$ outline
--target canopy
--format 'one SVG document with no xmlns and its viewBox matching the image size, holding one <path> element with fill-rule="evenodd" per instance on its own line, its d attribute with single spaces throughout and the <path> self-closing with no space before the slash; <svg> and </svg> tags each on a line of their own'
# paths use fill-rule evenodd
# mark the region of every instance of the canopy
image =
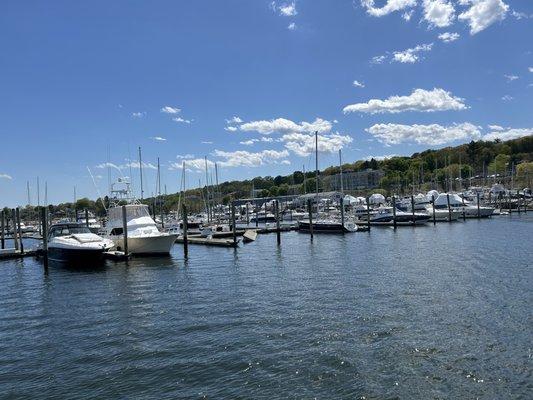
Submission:
<svg viewBox="0 0 533 400">
<path fill-rule="evenodd" d="M 431 200 L 433 195 L 436 200 L 439 196 L 439 192 L 436 190 L 431 190 L 429 191 L 428 191 L 426 196 L 428 200 Z"/>
<path fill-rule="evenodd" d="M 454 193 L 450 193 L 449 198 L 450 206 L 462 206 L 466 203 L 459 195 Z M 448 203 L 447 197 L 448 193 L 441 193 L 435 200 L 435 205 L 438 206 L 447 205 Z"/>
<path fill-rule="evenodd" d="M 385 198 L 382 194 L 376 193 L 375 193 L 371 195 L 369 199 L 370 204 L 382 204 L 386 203 L 386 199 Z"/>
</svg>

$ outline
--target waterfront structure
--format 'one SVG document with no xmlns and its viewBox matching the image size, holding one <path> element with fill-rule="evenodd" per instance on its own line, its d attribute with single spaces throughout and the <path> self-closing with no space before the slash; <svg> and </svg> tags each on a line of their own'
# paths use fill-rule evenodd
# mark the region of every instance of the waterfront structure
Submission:
<svg viewBox="0 0 533 400">
<path fill-rule="evenodd" d="M 341 179 L 341 174 L 337 174 L 323 177 L 321 182 L 326 190 L 334 191 L 341 190 L 351 191 L 369 189 L 378 188 L 380 184 L 380 181 L 384 175 L 383 170 L 376 170 L 368 169 L 363 171 L 351 172 L 342 172 L 342 182 Z"/>
</svg>

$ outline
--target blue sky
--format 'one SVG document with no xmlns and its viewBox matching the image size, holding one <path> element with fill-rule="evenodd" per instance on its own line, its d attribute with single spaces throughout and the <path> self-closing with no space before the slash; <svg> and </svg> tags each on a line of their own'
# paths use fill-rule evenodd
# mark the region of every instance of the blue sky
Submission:
<svg viewBox="0 0 533 400">
<path fill-rule="evenodd" d="M 408 155 L 419 150 L 461 143 L 476 139 L 510 138 L 533 134 L 533 1 L 514 0 L 310 0 L 284 1 L 243 0 L 209 1 L 49 1 L 6 1 L 0 15 L 0 111 L 0 201 L 1 205 L 27 204 L 26 182 L 30 180 L 32 203 L 36 203 L 36 177 L 41 177 L 41 200 L 46 180 L 49 202 L 71 201 L 75 185 L 78 197 L 98 197 L 86 167 L 90 168 L 102 193 L 107 192 L 107 161 L 121 169 L 120 175 L 129 176 L 128 159 L 135 159 L 138 145 L 143 149 L 148 194 L 155 191 L 155 164 L 160 156 L 163 182 L 169 192 L 178 191 L 183 159 L 186 163 L 188 188 L 205 181 L 202 158 L 218 163 L 220 181 L 289 173 L 296 169 L 314 168 L 312 131 L 320 130 L 320 167 L 337 164 L 339 147 L 346 163 L 371 156 Z M 138 192 L 138 172 L 134 170 L 133 182 Z M 120 173 L 112 166 L 113 177 Z"/>
</svg>

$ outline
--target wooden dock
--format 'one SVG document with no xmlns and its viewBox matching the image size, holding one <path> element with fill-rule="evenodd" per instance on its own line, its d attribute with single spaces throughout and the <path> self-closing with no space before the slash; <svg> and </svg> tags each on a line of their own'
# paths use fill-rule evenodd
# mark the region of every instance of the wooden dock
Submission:
<svg viewBox="0 0 533 400">
<path fill-rule="evenodd" d="M 190 244 L 203 245 L 221 247 L 237 247 L 238 243 L 239 243 L 240 239 L 235 242 L 231 239 L 217 238 L 207 238 L 196 236 L 188 236 L 187 242 Z M 181 236 L 176 239 L 176 243 L 184 243 L 184 238 Z"/>
<path fill-rule="evenodd" d="M 20 250 L 10 249 L 4 249 L 0 250 L 0 261 L 2 260 L 17 259 L 28 257 L 33 257 L 38 255 L 40 251 L 36 250 L 30 250 L 22 252 Z"/>
</svg>

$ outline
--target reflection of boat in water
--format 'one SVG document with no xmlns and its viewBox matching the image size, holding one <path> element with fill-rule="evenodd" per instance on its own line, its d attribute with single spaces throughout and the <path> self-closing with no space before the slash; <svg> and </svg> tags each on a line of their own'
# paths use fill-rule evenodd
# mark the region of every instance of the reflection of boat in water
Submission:
<svg viewBox="0 0 533 400">
<path fill-rule="evenodd" d="M 384 225 L 393 225 L 395 220 L 397 225 L 416 225 L 425 224 L 430 218 L 430 216 L 424 213 L 410 213 L 402 211 L 397 209 L 393 211 L 393 207 L 380 207 L 375 214 L 371 215 L 370 221 L 372 224 L 377 225 L 383 224 Z"/>
<path fill-rule="evenodd" d="M 114 247 L 114 243 L 111 240 L 103 238 L 91 232 L 86 225 L 79 223 L 60 223 L 51 226 L 48 237 L 48 259 L 53 261 L 89 264 L 103 261 L 104 253 Z"/>
<path fill-rule="evenodd" d="M 351 222 L 345 221 L 344 226 L 340 221 L 328 220 L 324 220 L 312 221 L 312 224 L 310 224 L 309 220 L 299 220 L 298 223 L 298 230 L 305 232 L 310 232 L 312 226 L 313 233 L 332 233 L 353 232 L 357 231 L 357 225 Z"/>
</svg>

